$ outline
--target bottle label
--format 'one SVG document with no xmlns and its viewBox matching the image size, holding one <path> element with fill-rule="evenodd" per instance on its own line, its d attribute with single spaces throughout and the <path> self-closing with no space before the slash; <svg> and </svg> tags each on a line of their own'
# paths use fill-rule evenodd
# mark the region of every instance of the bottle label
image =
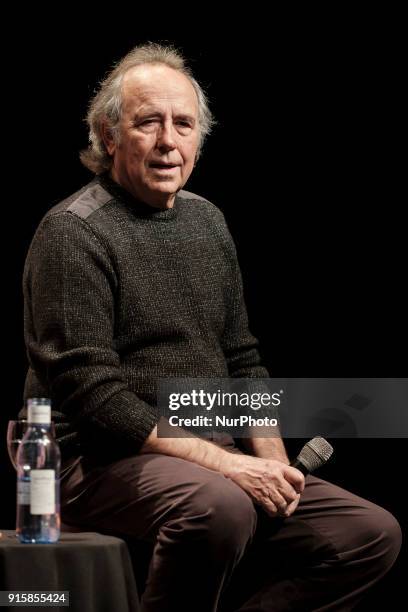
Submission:
<svg viewBox="0 0 408 612">
<path fill-rule="evenodd" d="M 50 405 L 44 404 L 37 405 L 29 405 L 27 412 L 28 416 L 27 417 L 29 423 L 40 424 L 49 424 L 51 417 L 51 409 Z"/>
<path fill-rule="evenodd" d="M 19 480 L 17 484 L 17 503 L 20 505 L 30 505 L 30 481 L 25 481 Z"/>
<path fill-rule="evenodd" d="M 48 469 L 32 469 L 30 473 L 31 482 L 30 509 L 30 513 L 35 515 L 50 514 L 55 514 L 55 471 Z"/>
</svg>

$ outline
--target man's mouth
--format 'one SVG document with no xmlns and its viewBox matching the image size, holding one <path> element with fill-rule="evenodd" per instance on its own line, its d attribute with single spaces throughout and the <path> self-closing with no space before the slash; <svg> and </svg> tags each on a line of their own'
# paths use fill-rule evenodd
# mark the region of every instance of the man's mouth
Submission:
<svg viewBox="0 0 408 612">
<path fill-rule="evenodd" d="M 178 167 L 178 164 L 174 164 L 158 163 L 150 163 L 149 166 L 156 169 L 169 170 Z"/>
</svg>

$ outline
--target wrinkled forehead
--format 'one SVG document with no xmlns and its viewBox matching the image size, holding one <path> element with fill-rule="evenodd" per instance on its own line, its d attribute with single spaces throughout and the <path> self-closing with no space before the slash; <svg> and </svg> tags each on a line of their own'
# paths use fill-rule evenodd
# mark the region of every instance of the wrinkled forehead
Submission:
<svg viewBox="0 0 408 612">
<path fill-rule="evenodd" d="M 122 95 L 124 110 L 129 109 L 135 106 L 145 106 L 170 103 L 176 107 L 182 108 L 187 111 L 196 115 L 198 114 L 198 100 L 196 92 L 190 80 L 183 74 L 178 71 L 167 66 L 157 64 L 148 64 L 139 66 L 129 69 L 124 76 L 122 88 Z"/>
</svg>

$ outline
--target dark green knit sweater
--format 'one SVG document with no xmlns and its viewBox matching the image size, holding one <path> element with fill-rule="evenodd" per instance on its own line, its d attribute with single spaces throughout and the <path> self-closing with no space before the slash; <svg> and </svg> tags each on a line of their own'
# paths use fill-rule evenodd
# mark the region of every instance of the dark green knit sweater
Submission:
<svg viewBox="0 0 408 612">
<path fill-rule="evenodd" d="M 221 211 L 205 199 L 185 191 L 179 191 L 172 209 L 162 210 L 140 203 L 104 174 L 47 212 L 36 232 L 27 256 L 23 282 L 25 305 L 25 339 L 30 367 L 27 375 L 24 397 L 45 396 L 51 398 L 63 457 L 85 452 L 101 453 L 118 457 L 137 451 L 159 419 L 155 408 L 157 379 L 163 377 L 267 377 L 268 373 L 260 364 L 256 340 L 249 332 L 241 278 L 234 245 Z"/>
</svg>

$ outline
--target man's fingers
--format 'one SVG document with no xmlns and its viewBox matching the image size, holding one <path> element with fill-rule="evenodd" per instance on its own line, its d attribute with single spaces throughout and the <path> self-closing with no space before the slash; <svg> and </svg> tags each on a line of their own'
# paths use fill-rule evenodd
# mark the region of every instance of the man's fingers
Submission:
<svg viewBox="0 0 408 612">
<path fill-rule="evenodd" d="M 275 506 L 279 514 L 284 515 L 286 512 L 288 507 L 288 503 L 287 501 L 279 492 L 275 491 L 276 492 L 271 493 L 270 498 L 272 502 Z"/>
<path fill-rule="evenodd" d="M 296 499 L 288 505 L 286 510 L 285 515 L 287 517 L 291 516 L 297 507 L 299 503 L 300 498 L 300 494 L 297 494 Z"/>
<path fill-rule="evenodd" d="M 279 488 L 279 492 L 285 500 L 287 504 L 288 504 L 296 500 L 297 496 L 299 493 L 287 480 L 283 480 L 280 487 Z"/>
<path fill-rule="evenodd" d="M 275 504 L 271 499 L 267 498 L 265 498 L 261 503 L 261 504 L 266 511 L 272 516 L 276 516 L 278 514 L 278 510 Z"/>
<path fill-rule="evenodd" d="M 292 484 L 297 493 L 303 492 L 305 485 L 305 478 L 301 471 L 291 466 L 285 466 L 284 471 L 284 475 L 286 480 Z"/>
<path fill-rule="evenodd" d="M 297 507 L 300 499 L 300 494 L 297 494 L 295 500 L 288 504 L 284 502 L 277 504 L 269 498 L 263 498 L 262 501 L 258 502 L 265 510 L 270 516 L 274 517 L 279 516 L 287 518 L 293 514 Z"/>
</svg>

